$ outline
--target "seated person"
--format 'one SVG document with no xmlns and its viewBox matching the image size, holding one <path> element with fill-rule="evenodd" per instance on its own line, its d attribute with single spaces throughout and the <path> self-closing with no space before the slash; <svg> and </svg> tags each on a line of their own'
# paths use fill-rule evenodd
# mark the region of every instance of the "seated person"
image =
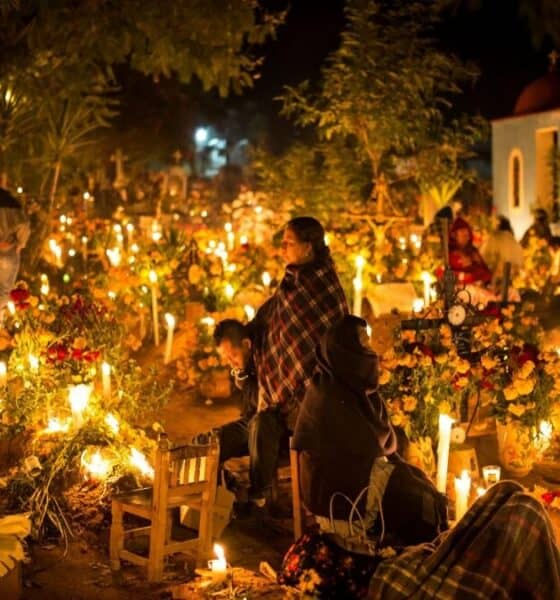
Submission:
<svg viewBox="0 0 560 600">
<path fill-rule="evenodd" d="M 550 520 L 543 506 L 538 500 L 524 492 L 521 485 L 512 481 L 503 481 L 496 484 L 478 499 L 453 529 L 443 533 L 431 543 L 411 546 L 396 554 L 387 547 L 379 553 L 367 555 L 346 552 L 333 544 L 324 536 L 306 534 L 288 550 L 278 577 L 280 583 L 298 586 L 313 598 L 361 598 L 391 600 L 449 598 L 457 600 L 509 599 L 544 600 L 560 597 L 560 556 Z"/>
<path fill-rule="evenodd" d="M 242 391 L 242 411 L 239 419 L 223 426 L 219 429 L 220 445 L 220 463 L 234 457 L 250 456 L 250 477 L 249 500 L 258 508 L 264 508 L 276 469 L 281 440 L 287 435 L 283 417 L 273 408 L 257 411 L 258 397 L 258 387 L 256 370 L 253 360 L 253 350 L 256 333 L 254 324 L 245 325 L 235 319 L 227 319 L 218 323 L 214 332 L 214 338 L 219 352 L 232 368 L 236 384 Z"/>
<path fill-rule="evenodd" d="M 495 281 L 502 279 L 505 262 L 511 263 L 511 275 L 513 276 L 519 272 L 523 265 L 523 250 L 521 246 L 515 239 L 509 219 L 501 215 L 498 216 L 496 229 L 492 232 L 481 249 L 481 254 L 492 273 Z"/>
<path fill-rule="evenodd" d="M 374 541 L 382 537 L 386 543 L 402 546 L 431 540 L 447 527 L 446 501 L 421 470 L 402 461 L 396 453 L 396 436 L 390 424 L 385 406 L 377 391 L 378 367 L 377 356 L 370 347 L 365 321 L 349 314 L 329 329 L 321 341 L 317 354 L 319 368 L 306 392 L 298 417 L 293 438 L 293 447 L 299 451 L 300 483 L 303 503 L 315 516 L 323 532 L 336 533 L 338 544 L 348 548 L 353 529 L 362 529 L 361 533 Z M 357 511 L 361 517 L 360 521 L 354 520 Z"/>
<path fill-rule="evenodd" d="M 465 219 L 458 217 L 452 224 L 449 236 L 449 260 L 451 269 L 456 273 L 459 282 L 467 284 L 474 283 L 487 283 L 491 281 L 492 275 L 480 253 L 473 243 L 473 234 L 472 229 Z"/>
</svg>

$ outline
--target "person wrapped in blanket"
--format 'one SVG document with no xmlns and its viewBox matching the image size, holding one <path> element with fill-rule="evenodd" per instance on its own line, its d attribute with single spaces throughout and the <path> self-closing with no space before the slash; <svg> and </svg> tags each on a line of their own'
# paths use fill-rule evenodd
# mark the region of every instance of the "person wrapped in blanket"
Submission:
<svg viewBox="0 0 560 600">
<path fill-rule="evenodd" d="M 279 583 L 294 586 L 311 597 L 344 599 L 367 598 L 390 600 L 419 599 L 560 598 L 560 561 L 548 518 L 538 501 L 524 493 L 518 484 L 507 482 L 497 484 L 476 502 L 452 531 L 447 530 L 446 500 L 420 470 L 403 462 L 395 453 L 395 439 L 382 401 L 375 392 L 377 377 L 377 360 L 368 343 L 364 321 L 348 316 L 328 331 L 318 350 L 319 367 L 302 405 L 294 434 L 293 446 L 299 451 L 300 483 L 303 503 L 316 517 L 320 527 L 319 533 L 307 533 L 288 550 L 278 577 Z"/>
<path fill-rule="evenodd" d="M 296 424 L 292 445 L 298 451 L 302 500 L 308 510 L 313 513 L 320 527 L 322 538 L 351 553 L 369 553 L 378 542 L 399 547 L 431 540 L 447 527 L 446 499 L 435 488 L 422 471 L 402 461 L 396 452 L 396 438 L 381 397 L 377 394 L 378 366 L 377 356 L 370 347 L 365 320 L 348 314 L 325 333 L 317 349 L 318 370 L 307 390 Z M 354 591 L 365 588 L 371 574 L 366 570 L 364 579 L 359 577 L 353 583 Z M 351 584 L 346 580 L 343 587 Z"/>
<path fill-rule="evenodd" d="M 325 233 L 320 223 L 312 217 L 298 217 L 288 222 L 283 233 L 282 252 L 286 265 L 284 277 L 270 299 L 258 310 L 255 320 L 262 335 L 254 342 L 253 353 L 258 381 L 258 395 L 257 418 L 268 423 L 267 431 L 269 464 L 275 465 L 282 437 L 287 439 L 286 432 L 293 429 L 299 408 L 316 365 L 315 347 L 329 326 L 341 319 L 348 311 L 346 299 L 327 246 L 324 241 Z M 266 491 L 271 483 L 274 469 L 268 469 L 257 493 L 250 493 L 250 499 L 258 508 L 266 505 Z"/>
</svg>

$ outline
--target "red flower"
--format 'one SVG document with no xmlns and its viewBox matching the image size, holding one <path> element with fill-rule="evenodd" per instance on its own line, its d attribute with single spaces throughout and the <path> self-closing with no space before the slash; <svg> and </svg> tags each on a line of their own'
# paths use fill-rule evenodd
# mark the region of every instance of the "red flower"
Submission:
<svg viewBox="0 0 560 600">
<path fill-rule="evenodd" d="M 547 504 L 551 504 L 554 499 L 555 498 L 560 497 L 560 490 L 555 490 L 543 493 L 541 497 L 543 501 Z"/>
<path fill-rule="evenodd" d="M 72 351 L 71 357 L 75 360 L 81 360 L 83 357 L 83 350 L 79 348 L 73 348 Z"/>
<path fill-rule="evenodd" d="M 28 290 L 24 288 L 16 288 L 10 291 L 10 298 L 13 302 L 17 304 L 26 302 L 30 298 L 30 294 Z"/>
</svg>

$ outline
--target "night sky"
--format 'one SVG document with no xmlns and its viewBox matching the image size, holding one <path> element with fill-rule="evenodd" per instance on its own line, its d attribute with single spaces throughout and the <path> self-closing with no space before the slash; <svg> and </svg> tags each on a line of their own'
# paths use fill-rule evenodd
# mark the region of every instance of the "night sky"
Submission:
<svg viewBox="0 0 560 600">
<path fill-rule="evenodd" d="M 525 85 L 546 72 L 550 47 L 534 49 L 526 24 L 519 17 L 515 0 L 484 0 L 479 11 L 460 10 L 448 12 L 438 34 L 443 48 L 477 64 L 482 74 L 473 89 L 467 90 L 463 98 L 459 100 L 460 108 L 473 113 L 479 112 L 488 119 L 506 116 L 511 113 L 517 97 Z M 339 0 L 295 0 L 284 25 L 278 31 L 277 39 L 267 44 L 261 79 L 257 81 L 254 89 L 244 94 L 244 100 L 254 101 L 269 117 L 275 140 L 289 141 L 296 133 L 289 123 L 276 116 L 280 104 L 273 99 L 281 93 L 283 85 L 292 85 L 309 78 L 318 77 L 322 62 L 331 50 L 336 49 L 344 23 L 343 2 Z M 266 2 L 270 6 L 278 6 L 279 2 Z M 237 104 L 240 99 L 230 99 L 230 103 Z"/>
<path fill-rule="evenodd" d="M 240 96 L 231 96 L 224 100 L 215 93 L 203 93 L 198 84 L 183 86 L 172 80 L 162 81 L 156 85 L 149 79 L 130 72 L 121 81 L 125 90 L 121 114 L 117 128 L 120 142 L 133 153 L 136 147 L 139 160 L 148 142 L 161 147 L 156 154 L 163 159 L 179 147 L 188 157 L 194 129 L 201 125 L 217 125 L 222 134 L 235 139 L 247 137 L 252 141 L 264 142 L 270 149 L 281 151 L 301 135 L 300 130 L 278 115 L 281 103 L 274 99 L 282 93 L 283 87 L 319 77 L 324 59 L 337 47 L 344 24 L 343 0 L 293 0 L 286 22 L 277 32 L 277 37 L 258 50 L 265 58 L 260 77 L 253 88 Z M 509 115 L 523 87 L 547 71 L 550 45 L 535 50 L 525 22 L 519 18 L 516 0 L 481 0 L 482 8 L 476 11 L 463 9 L 448 12 L 437 35 L 441 48 L 476 64 L 482 73 L 476 85 L 455 101 L 457 109 L 471 113 L 479 113 L 490 119 Z M 264 0 L 262 4 L 271 9 L 285 8 L 286 0 Z M 470 2 L 457 2 L 461 6 Z"/>
</svg>

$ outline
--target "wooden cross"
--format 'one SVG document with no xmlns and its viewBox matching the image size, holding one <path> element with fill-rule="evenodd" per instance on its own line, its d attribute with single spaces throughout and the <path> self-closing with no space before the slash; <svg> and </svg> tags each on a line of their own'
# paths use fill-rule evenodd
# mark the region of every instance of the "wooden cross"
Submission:
<svg viewBox="0 0 560 600">
<path fill-rule="evenodd" d="M 123 164 L 129 157 L 125 156 L 119 147 L 116 152 L 110 157 L 110 160 L 115 163 L 115 177 L 114 186 L 124 185 L 126 183 L 126 179 L 124 175 L 124 171 Z"/>
</svg>

